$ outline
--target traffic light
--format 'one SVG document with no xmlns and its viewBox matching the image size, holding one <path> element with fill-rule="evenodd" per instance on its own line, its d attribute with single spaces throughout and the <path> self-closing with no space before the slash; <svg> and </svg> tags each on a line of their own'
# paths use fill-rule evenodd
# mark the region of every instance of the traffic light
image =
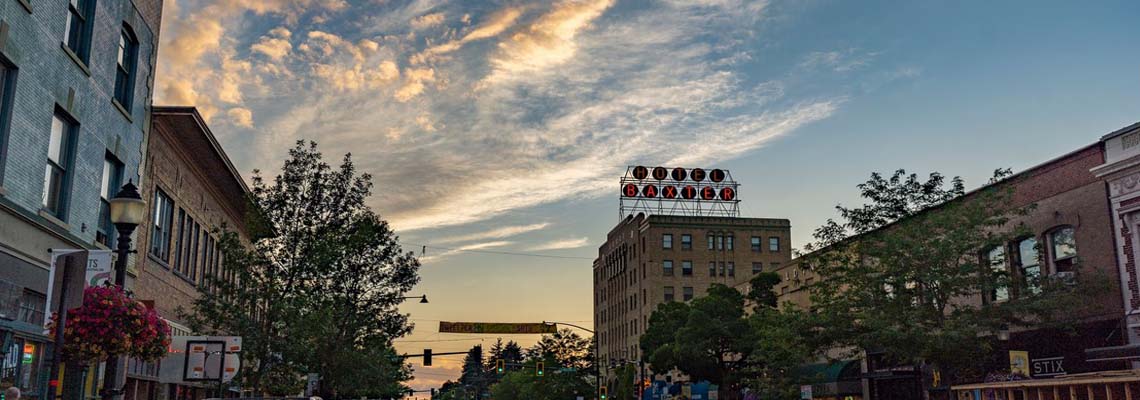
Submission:
<svg viewBox="0 0 1140 400">
<path fill-rule="evenodd" d="M 432 366 L 432 349 L 424 349 L 423 354 L 423 366 Z"/>
<path fill-rule="evenodd" d="M 608 399 L 607 392 L 607 387 L 603 386 L 599 388 L 599 398 L 602 400 L 606 400 Z"/>
<path fill-rule="evenodd" d="M 539 360 L 536 364 L 536 376 L 540 377 L 544 376 L 544 362 L 540 361 Z"/>
<path fill-rule="evenodd" d="M 499 374 L 503 374 L 505 371 L 505 364 L 504 360 L 500 359 L 496 359 L 496 372 Z"/>
</svg>

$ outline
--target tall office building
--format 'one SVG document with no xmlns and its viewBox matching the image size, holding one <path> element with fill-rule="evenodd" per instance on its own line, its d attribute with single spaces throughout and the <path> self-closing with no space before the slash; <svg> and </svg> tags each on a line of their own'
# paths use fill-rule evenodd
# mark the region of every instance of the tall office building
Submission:
<svg viewBox="0 0 1140 400">
<path fill-rule="evenodd" d="M 113 247 L 115 235 L 108 212 L 108 201 L 127 180 L 139 181 L 139 170 L 148 128 L 162 0 L 13 0 L 0 3 L 0 331 L 14 335 L 6 348 L 0 349 L 0 387 L 19 386 L 31 399 L 45 394 L 47 364 L 42 362 L 47 337 L 42 335 L 51 249 L 105 249 Z"/>
<path fill-rule="evenodd" d="M 603 369 L 641 359 L 638 339 L 648 325 L 649 317 L 660 303 L 673 301 L 687 301 L 703 295 L 712 284 L 723 284 L 730 287 L 746 282 L 759 272 L 777 268 L 790 261 L 790 222 L 786 219 L 661 215 L 638 215 L 626 218 L 610 231 L 593 264 L 595 328 L 599 342 L 599 358 Z M 611 368 L 607 375 L 611 377 L 615 374 Z"/>
</svg>

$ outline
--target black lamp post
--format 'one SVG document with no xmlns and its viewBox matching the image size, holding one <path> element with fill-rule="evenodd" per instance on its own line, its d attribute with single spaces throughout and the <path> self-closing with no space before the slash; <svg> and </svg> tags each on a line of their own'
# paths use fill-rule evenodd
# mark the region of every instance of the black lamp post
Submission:
<svg viewBox="0 0 1140 400">
<path fill-rule="evenodd" d="M 114 284 L 119 286 L 126 290 L 126 278 L 127 260 L 130 253 L 131 235 L 138 225 L 143 222 L 147 213 L 147 205 L 142 199 L 135 185 L 129 180 L 110 201 L 110 217 L 119 235 L 115 252 L 117 256 L 115 264 Z M 101 394 L 102 400 L 112 400 L 117 396 L 121 395 L 121 384 L 118 380 L 118 372 L 120 361 L 118 356 L 114 356 L 107 359 Z"/>
</svg>

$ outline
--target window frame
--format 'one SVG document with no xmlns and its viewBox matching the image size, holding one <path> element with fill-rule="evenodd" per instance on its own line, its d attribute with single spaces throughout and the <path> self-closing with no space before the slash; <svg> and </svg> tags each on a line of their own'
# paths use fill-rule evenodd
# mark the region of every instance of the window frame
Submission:
<svg viewBox="0 0 1140 400">
<path fill-rule="evenodd" d="M 674 286 L 663 286 L 663 298 L 664 302 L 672 302 L 676 301 Z"/>
<path fill-rule="evenodd" d="M 994 246 L 982 252 L 981 258 L 991 273 L 1000 273 L 1008 275 L 1010 273 L 1009 252 L 1005 245 Z M 1010 300 L 1011 296 L 1009 285 L 1004 285 L 1000 287 L 991 279 L 990 286 L 986 293 L 988 297 L 987 301 L 994 303 L 1004 302 Z M 1000 262 L 995 262 L 994 257 L 995 252 L 1000 252 L 1001 257 Z M 1003 296 L 998 296 L 998 292 L 1003 292 Z"/>
<path fill-rule="evenodd" d="M 121 187 L 125 166 L 120 160 L 111 153 L 107 152 L 104 158 L 102 177 L 100 184 L 100 214 L 98 223 L 96 227 L 96 241 L 110 248 L 114 248 L 117 240 L 115 227 L 111 221 L 110 214 L 110 199 L 114 197 L 117 193 L 117 189 Z M 103 241 L 100 241 L 100 235 L 103 235 Z"/>
<path fill-rule="evenodd" d="M 682 287 L 682 301 L 687 302 L 693 300 L 695 297 L 695 292 L 694 288 L 690 286 L 685 286 L 687 287 Z"/>
<path fill-rule="evenodd" d="M 1054 272 L 1072 272 L 1075 268 L 1080 255 L 1076 237 L 1076 227 L 1069 225 L 1062 225 L 1050 229 L 1045 235 L 1047 242 L 1048 258 L 1050 266 Z M 1058 250 L 1056 237 L 1058 233 L 1069 231 L 1069 238 L 1071 238 L 1073 253 L 1064 257 L 1058 257 Z"/>
<path fill-rule="evenodd" d="M 79 60 L 85 64 L 89 62 L 90 51 L 91 47 L 95 4 L 96 0 L 68 0 L 68 7 L 67 20 L 66 22 L 63 41 L 64 46 L 76 56 Z M 76 19 L 80 24 L 79 29 L 75 29 Z"/>
<path fill-rule="evenodd" d="M 681 234 L 681 250 L 692 250 L 692 234 Z"/>
<path fill-rule="evenodd" d="M 769 252 L 781 252 L 781 241 L 779 236 L 770 236 L 769 239 Z"/>
<path fill-rule="evenodd" d="M 752 274 L 755 275 L 759 273 L 763 272 L 763 264 L 764 263 L 756 261 L 758 262 L 753 262 L 751 263 L 752 267 Z"/>
<path fill-rule="evenodd" d="M 751 251 L 756 252 L 762 252 L 762 236 L 751 236 L 750 243 L 750 247 Z"/>
<path fill-rule="evenodd" d="M 1045 277 L 1044 266 L 1041 261 L 1041 254 L 1039 246 L 1040 242 L 1036 236 L 1026 236 L 1015 241 L 1013 247 L 1016 251 L 1016 269 L 1020 282 L 1019 288 L 1032 293 L 1039 293 L 1042 289 L 1039 283 L 1036 284 L 1030 280 L 1030 275 L 1026 270 L 1036 268 L 1036 279 L 1039 280 Z M 1033 249 L 1034 257 L 1033 264 L 1026 264 L 1025 256 L 1023 253 L 1023 243 L 1033 241 Z"/>
<path fill-rule="evenodd" d="M 156 185 L 154 193 L 152 197 L 153 201 L 152 208 L 152 219 L 149 233 L 150 237 L 147 254 L 165 263 L 169 263 L 171 252 L 172 227 L 175 203 L 172 197 Z M 165 203 L 165 207 L 158 208 Z M 166 229 L 161 229 L 163 225 Z"/>
<path fill-rule="evenodd" d="M 76 139 L 80 128 L 78 123 L 66 113 L 57 109 L 53 116 L 49 136 L 48 154 L 45 158 L 45 170 L 44 185 L 41 204 L 43 210 L 54 217 L 62 221 L 67 221 L 71 193 L 70 189 L 74 173 Z M 58 192 L 54 204 L 48 204 L 50 177 L 50 171 L 54 166 L 59 172 Z M 51 139 L 55 133 L 56 120 L 62 125 L 59 146 L 59 160 L 52 161 Z"/>
<path fill-rule="evenodd" d="M 12 105 L 14 98 L 14 91 L 19 70 L 4 56 L 0 54 L 0 187 L 3 186 L 8 149 Z"/>
<path fill-rule="evenodd" d="M 662 234 L 662 250 L 673 250 L 673 235 L 670 233 Z"/>
<path fill-rule="evenodd" d="M 686 276 L 690 277 L 693 276 L 693 264 L 692 260 L 682 260 L 682 276 Z"/>
<path fill-rule="evenodd" d="M 663 276 L 670 277 L 674 276 L 674 265 L 672 260 L 662 260 L 662 268 Z"/>
<path fill-rule="evenodd" d="M 129 115 L 133 106 L 135 81 L 137 77 L 137 70 L 139 47 L 139 42 L 131 26 L 124 21 L 120 33 L 120 42 L 116 59 L 116 74 L 113 97 Z"/>
</svg>

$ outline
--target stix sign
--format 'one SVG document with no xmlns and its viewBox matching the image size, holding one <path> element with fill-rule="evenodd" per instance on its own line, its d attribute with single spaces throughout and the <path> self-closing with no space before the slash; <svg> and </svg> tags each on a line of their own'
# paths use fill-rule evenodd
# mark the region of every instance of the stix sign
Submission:
<svg viewBox="0 0 1140 400">
<path fill-rule="evenodd" d="M 663 167 L 655 167 L 651 169 L 644 166 L 637 166 L 632 168 L 630 175 L 633 179 L 623 179 L 622 196 L 628 198 L 712 201 L 736 201 L 736 183 L 729 180 L 729 175 L 727 171 L 719 169 L 709 171 L 699 168 L 688 169 L 677 167 L 670 170 Z"/>
</svg>

